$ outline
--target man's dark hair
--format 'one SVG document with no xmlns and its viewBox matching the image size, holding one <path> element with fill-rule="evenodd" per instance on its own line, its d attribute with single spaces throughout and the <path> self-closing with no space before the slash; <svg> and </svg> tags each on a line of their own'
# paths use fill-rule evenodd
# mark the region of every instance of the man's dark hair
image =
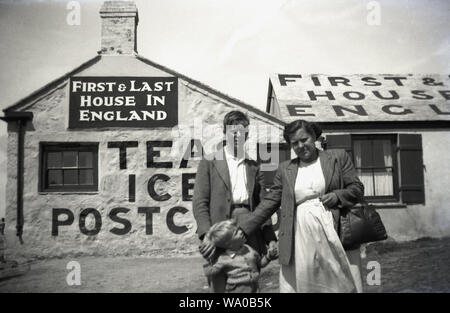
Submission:
<svg viewBox="0 0 450 313">
<path fill-rule="evenodd" d="M 317 124 L 312 122 L 308 122 L 304 120 L 296 120 L 286 125 L 284 129 L 283 136 L 287 143 L 290 144 L 290 136 L 296 132 L 298 130 L 302 128 L 316 140 L 321 136 L 322 132 L 321 127 Z"/>
<path fill-rule="evenodd" d="M 249 119 L 246 114 L 240 111 L 234 110 L 236 111 L 231 111 L 226 114 L 223 121 L 223 132 L 226 133 L 226 126 L 229 125 L 236 125 L 240 124 L 246 127 L 250 124 Z"/>
</svg>

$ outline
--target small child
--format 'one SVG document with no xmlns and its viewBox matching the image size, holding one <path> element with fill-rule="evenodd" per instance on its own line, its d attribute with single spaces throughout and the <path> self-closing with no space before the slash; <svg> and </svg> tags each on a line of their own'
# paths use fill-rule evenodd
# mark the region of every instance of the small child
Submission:
<svg viewBox="0 0 450 313">
<path fill-rule="evenodd" d="M 214 224 L 210 229 L 206 235 L 209 239 L 216 247 L 224 249 L 222 253 L 218 255 L 216 261 L 211 264 L 204 265 L 205 276 L 211 277 L 221 272 L 225 273 L 227 277 L 226 288 L 226 292 L 231 293 L 254 293 L 258 292 L 258 282 L 261 268 L 266 266 L 269 262 L 277 257 L 277 251 L 270 251 L 265 255 L 261 257 L 256 251 L 245 243 L 246 240 L 242 231 L 238 227 L 235 220 L 226 220 L 221 222 Z"/>
</svg>

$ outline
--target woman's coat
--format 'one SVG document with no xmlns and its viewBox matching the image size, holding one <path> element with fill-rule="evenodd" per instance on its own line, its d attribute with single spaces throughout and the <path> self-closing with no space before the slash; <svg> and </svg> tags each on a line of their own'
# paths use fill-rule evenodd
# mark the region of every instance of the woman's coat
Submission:
<svg viewBox="0 0 450 313">
<path fill-rule="evenodd" d="M 294 193 L 295 184 L 298 168 L 299 158 L 281 163 L 275 176 L 273 184 L 270 190 L 256 208 L 252 214 L 247 217 L 244 221 L 240 221 L 239 225 L 245 234 L 250 234 L 258 228 L 274 213 L 280 208 L 279 249 L 280 254 L 279 261 L 283 265 L 288 265 L 293 254 L 294 220 L 296 203 Z M 325 193 L 334 192 L 337 196 L 339 200 L 338 205 L 334 208 L 330 208 L 333 214 L 336 230 L 338 229 L 340 213 L 340 209 L 350 208 L 360 201 L 364 194 L 364 187 L 357 176 L 356 171 L 349 155 L 343 150 L 333 150 L 319 151 L 319 157 L 325 181 Z"/>
</svg>

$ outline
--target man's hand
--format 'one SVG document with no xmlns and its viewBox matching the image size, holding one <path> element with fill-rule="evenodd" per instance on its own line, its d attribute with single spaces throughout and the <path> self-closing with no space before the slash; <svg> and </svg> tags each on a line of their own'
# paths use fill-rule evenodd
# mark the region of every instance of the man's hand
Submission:
<svg viewBox="0 0 450 313">
<path fill-rule="evenodd" d="M 209 240 L 208 236 L 205 236 L 202 242 L 199 247 L 199 250 L 202 255 L 207 261 L 211 262 L 215 254 L 216 248 L 214 244 Z"/>
<path fill-rule="evenodd" d="M 278 249 L 278 243 L 275 241 L 270 241 L 269 244 L 267 255 L 270 260 L 274 260 L 278 258 L 279 254 Z"/>
<path fill-rule="evenodd" d="M 320 199 L 325 206 L 329 208 L 333 208 L 338 204 L 339 200 L 337 196 L 334 192 L 330 192 L 320 197 Z"/>
</svg>

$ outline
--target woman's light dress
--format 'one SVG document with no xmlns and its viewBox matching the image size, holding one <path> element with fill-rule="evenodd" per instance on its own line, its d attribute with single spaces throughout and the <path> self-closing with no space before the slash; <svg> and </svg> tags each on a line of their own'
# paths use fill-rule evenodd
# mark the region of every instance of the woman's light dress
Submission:
<svg viewBox="0 0 450 313">
<path fill-rule="evenodd" d="M 309 164 L 300 162 L 295 185 L 295 195 L 297 206 L 295 211 L 294 230 L 294 253 L 290 265 L 281 265 L 280 276 L 280 292 L 357 292 L 357 285 L 352 275 L 348 259 L 333 225 L 333 214 L 323 206 L 318 197 L 323 196 L 325 189 L 325 181 L 319 158 Z"/>
</svg>

